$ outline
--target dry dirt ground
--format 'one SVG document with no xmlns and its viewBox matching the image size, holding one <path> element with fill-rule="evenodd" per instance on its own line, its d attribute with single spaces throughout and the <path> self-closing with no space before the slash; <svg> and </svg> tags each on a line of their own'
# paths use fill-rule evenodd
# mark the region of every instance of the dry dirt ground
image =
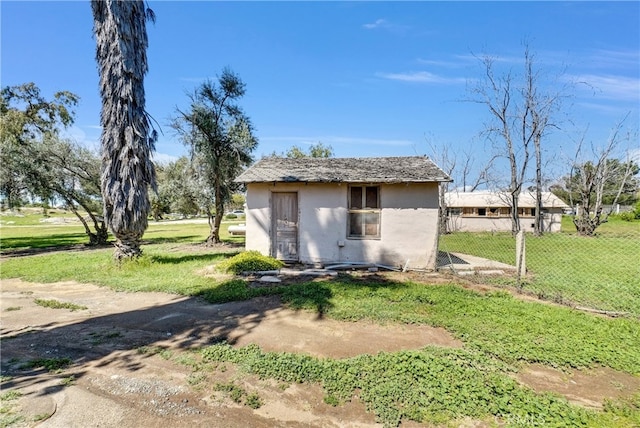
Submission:
<svg viewBox="0 0 640 428">
<path fill-rule="evenodd" d="M 420 348 L 426 345 L 458 347 L 463 345 L 444 330 L 425 326 L 382 326 L 364 322 L 341 322 L 321 317 L 314 313 L 285 309 L 276 297 L 259 298 L 248 301 L 214 305 L 195 299 L 160 293 L 123 293 L 92 285 L 69 282 L 50 284 L 34 284 L 11 279 L 1 281 L 1 359 L 3 376 L 12 376 L 2 383 L 2 392 L 19 391 L 22 395 L 11 403 L 13 411 L 24 418 L 14 426 L 70 427 L 377 427 L 374 417 L 357 398 L 344 406 L 332 407 L 323 402 L 323 391 L 319 385 L 284 385 L 237 373 L 234 368 L 207 373 L 207 380 L 197 377 L 190 366 L 179 361 L 189 361 L 189 350 L 224 340 L 238 346 L 254 343 L 268 351 L 303 352 L 315 356 L 341 358 L 366 353 Z M 562 372 L 540 366 L 532 366 L 518 374 L 519 380 L 538 390 L 555 391 L 582 405 L 599 407 L 605 397 L 628 395 L 640 389 L 640 379 L 606 369 L 588 372 Z M 249 393 L 258 393 L 264 404 L 257 409 L 234 403 L 226 394 L 213 391 L 212 386 L 215 382 L 240 384 Z M 30 360 L 69 357 L 73 365 L 59 373 L 22 367 Z M 85 306 L 83 310 L 54 309 L 35 305 L 34 299 L 53 299 Z M 141 351 L 162 349 L 160 353 Z M 406 422 L 403 427 L 420 425 Z"/>
</svg>

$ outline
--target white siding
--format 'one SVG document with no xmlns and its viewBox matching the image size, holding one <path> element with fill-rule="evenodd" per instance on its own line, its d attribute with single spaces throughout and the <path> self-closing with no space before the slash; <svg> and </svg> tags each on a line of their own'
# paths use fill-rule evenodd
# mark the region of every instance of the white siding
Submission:
<svg viewBox="0 0 640 428">
<path fill-rule="evenodd" d="M 450 231 L 471 232 L 488 232 L 511 231 L 512 226 L 510 217 L 497 217 L 464 216 L 452 215 L 448 220 L 448 226 Z M 545 232 L 561 232 L 562 212 L 556 209 L 555 212 L 545 213 L 543 223 Z M 521 228 L 526 232 L 533 232 L 535 229 L 534 225 L 535 217 L 521 217 L 520 222 Z"/>
<path fill-rule="evenodd" d="M 285 191 L 298 193 L 299 218 L 299 261 L 305 263 L 329 263 L 346 261 L 379 263 L 394 266 L 402 266 L 409 260 L 409 268 L 434 269 L 437 250 L 437 232 L 438 208 L 437 183 L 380 185 L 381 219 L 381 239 L 347 239 L 347 221 L 348 185 L 333 183 L 250 183 L 247 190 L 246 245 L 247 250 L 257 250 L 264 254 L 272 254 L 271 241 L 270 196 L 272 192 Z"/>
</svg>

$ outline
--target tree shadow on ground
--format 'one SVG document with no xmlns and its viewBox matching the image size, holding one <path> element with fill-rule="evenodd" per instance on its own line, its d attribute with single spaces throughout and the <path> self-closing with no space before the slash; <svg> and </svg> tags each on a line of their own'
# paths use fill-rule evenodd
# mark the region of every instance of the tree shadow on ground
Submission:
<svg viewBox="0 0 640 428">
<path fill-rule="evenodd" d="M 233 343 L 256 327 L 266 314 L 282 309 L 280 299 L 276 297 L 255 299 L 247 301 L 214 305 L 205 303 L 202 299 L 176 297 L 167 303 L 156 304 L 142 309 L 87 318 L 74 323 L 66 324 L 57 321 L 31 325 L 12 329 L 4 327 L 1 332 L 2 343 L 1 370 L 3 376 L 12 376 L 11 380 L 3 383 L 3 389 L 16 388 L 46 381 L 42 376 L 47 373 L 45 369 L 29 367 L 29 363 L 37 360 L 70 359 L 74 367 L 81 367 L 73 372 L 76 379 L 86 375 L 91 365 L 102 366 L 113 364 L 130 371 L 135 371 L 141 368 L 140 358 L 134 358 L 126 352 L 146 347 L 155 347 L 187 350 L 223 341 Z"/>
<path fill-rule="evenodd" d="M 39 247 L 17 248 L 3 248 L 0 254 L 0 258 L 8 258 L 21 257 L 61 252 L 79 252 L 99 250 L 113 248 L 113 244 L 109 243 L 104 245 L 74 244 L 68 244 Z M 3 240 L 3 246 L 5 243 L 3 238 Z"/>
<path fill-rule="evenodd" d="M 262 286 L 250 280 L 237 278 L 225 282 L 212 284 L 211 288 L 200 291 L 197 297 L 164 296 L 159 301 L 157 296 L 149 295 L 142 300 L 139 309 L 94 316 L 83 316 L 82 311 L 57 318 L 58 312 L 47 312 L 43 315 L 22 321 L 19 312 L 7 312 L 18 318 L 4 323 L 0 333 L 2 342 L 1 371 L 3 376 L 10 376 L 10 380 L 3 382 L 3 389 L 36 388 L 39 395 L 51 394 L 64 387 L 64 379 L 72 374 L 77 381 L 91 372 L 92 368 L 112 366 L 134 372 L 144 367 L 144 360 L 163 350 L 192 350 L 220 342 L 234 344 L 253 331 L 268 316 L 276 316 L 281 311 L 288 309 L 314 311 L 320 320 L 333 306 L 332 280 L 316 280 L 309 278 L 297 278 L 293 281 L 276 286 Z M 337 280 L 342 287 L 366 287 L 373 289 L 384 287 L 401 288 L 401 283 L 385 280 L 384 276 L 372 275 L 357 279 L 342 273 Z M 49 373 L 45 368 L 29 366 L 31 361 L 69 358 L 71 364 L 68 369 L 59 373 Z M 52 293 L 41 288 L 29 295 L 29 304 L 40 295 Z M 30 284 L 24 284 L 24 291 L 2 290 L 16 294 L 28 292 Z M 144 293 L 121 297 L 125 299 L 143 298 Z M 52 378 L 59 378 L 60 385 L 51 385 Z M 94 307 L 89 306 L 88 311 L 100 311 L 100 306 Z M 47 308 L 36 308 L 41 311 Z"/>
</svg>

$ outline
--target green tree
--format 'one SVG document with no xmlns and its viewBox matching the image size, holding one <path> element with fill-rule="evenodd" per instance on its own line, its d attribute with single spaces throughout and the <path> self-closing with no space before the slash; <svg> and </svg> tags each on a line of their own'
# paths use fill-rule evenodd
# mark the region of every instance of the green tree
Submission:
<svg viewBox="0 0 640 428">
<path fill-rule="evenodd" d="M 219 231 L 225 205 L 239 186 L 234 180 L 244 168 L 252 162 L 251 153 L 255 150 L 257 143 L 250 120 L 236 102 L 245 94 L 245 85 L 240 78 L 226 67 L 219 76 L 217 84 L 209 79 L 199 86 L 190 96 L 190 107 L 187 111 L 177 110 L 177 115 L 172 122 L 172 126 L 178 133 L 186 145 L 190 148 L 196 176 L 206 197 L 205 206 L 208 216 L 211 231 L 206 244 L 220 243 Z M 216 216 L 210 209 L 210 202 L 214 204 Z"/>
<path fill-rule="evenodd" d="M 60 129 L 73 123 L 74 115 L 71 107 L 76 105 L 78 97 L 68 92 L 55 93 L 53 101 L 45 99 L 33 83 L 3 88 L 0 104 L 0 118 L 3 130 L 2 134 L 0 155 L 3 167 L 0 176 L 0 188 L 10 207 L 15 206 L 16 195 L 27 193 L 45 202 L 55 197 L 63 200 L 69 209 L 76 215 L 83 225 L 91 244 L 105 244 L 108 237 L 106 226 L 100 216 L 99 159 L 89 150 L 59 137 Z M 93 231 L 88 223 L 92 223 Z"/>
<path fill-rule="evenodd" d="M 246 200 L 245 196 L 241 193 L 234 193 L 231 197 L 230 203 L 229 205 L 231 210 L 241 210 L 243 209 L 246 202 Z"/>
<path fill-rule="evenodd" d="M 280 155 L 274 151 L 271 155 L 273 157 L 302 158 L 310 157 L 315 158 L 329 158 L 334 156 L 334 152 L 331 145 L 325 145 L 321 142 L 316 143 L 309 146 L 308 150 L 305 150 L 297 145 L 292 146 L 284 153 Z"/>
<path fill-rule="evenodd" d="M 148 70 L 146 51 L 148 44 L 146 28 L 146 19 L 154 20 L 153 11 L 146 9 L 143 1 L 93 0 L 91 3 L 94 21 L 94 30 L 96 41 L 96 59 L 99 71 L 100 91 L 102 100 L 101 119 L 102 130 L 101 139 L 101 189 L 103 197 L 105 220 L 116 239 L 114 256 L 115 260 L 138 257 L 142 252 L 139 244 L 148 224 L 147 218 L 151 210 L 148 188 L 156 188 L 155 171 L 151 156 L 157 136 L 156 131 L 152 129 L 145 105 L 144 77 Z"/>
<path fill-rule="evenodd" d="M 88 237 L 90 245 L 103 245 L 107 243 L 108 231 L 104 219 L 100 214 L 102 207 L 102 200 L 100 190 L 100 161 L 97 155 L 85 148 L 66 140 L 55 138 L 35 146 L 33 162 L 39 165 L 31 178 L 36 180 L 36 185 L 40 184 L 45 194 L 50 193 L 64 200 L 66 207 L 73 212 L 82 224 Z"/>
<path fill-rule="evenodd" d="M 40 90 L 33 82 L 20 85 L 3 87 L 0 95 L 0 159 L 2 166 L 0 170 L 0 194 L 4 198 L 4 203 L 10 210 L 18 207 L 26 192 L 34 189 L 28 189 L 24 180 L 28 170 L 37 165 L 29 161 L 29 152 L 34 143 L 58 135 L 61 128 L 66 128 L 74 122 L 74 113 L 73 108 L 77 105 L 79 98 L 73 93 L 66 91 L 56 92 L 50 101 L 40 94 Z"/>
<path fill-rule="evenodd" d="M 200 195 L 200 187 L 194 178 L 194 167 L 188 158 L 183 156 L 176 161 L 157 168 L 158 174 L 158 191 L 156 195 L 152 195 L 152 199 L 153 215 L 156 220 L 162 217 L 162 214 L 171 213 L 177 213 L 183 216 L 197 215 L 200 209 L 199 202 L 202 198 Z"/>
</svg>

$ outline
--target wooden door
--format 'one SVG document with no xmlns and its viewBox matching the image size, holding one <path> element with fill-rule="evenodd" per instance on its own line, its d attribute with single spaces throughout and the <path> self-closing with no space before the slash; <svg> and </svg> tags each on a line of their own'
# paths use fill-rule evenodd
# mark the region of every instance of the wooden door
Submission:
<svg viewBox="0 0 640 428">
<path fill-rule="evenodd" d="M 296 192 L 280 192 L 276 193 L 272 193 L 272 255 L 280 260 L 293 261 L 298 261 L 298 201 Z"/>
</svg>

